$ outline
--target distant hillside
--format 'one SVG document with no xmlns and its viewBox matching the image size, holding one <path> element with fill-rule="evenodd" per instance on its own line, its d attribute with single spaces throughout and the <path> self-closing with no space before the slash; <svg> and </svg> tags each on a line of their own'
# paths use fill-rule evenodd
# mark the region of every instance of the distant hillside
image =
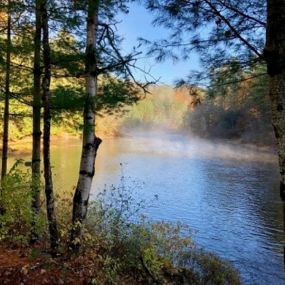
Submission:
<svg viewBox="0 0 285 285">
<path fill-rule="evenodd" d="M 146 95 L 144 99 L 140 100 L 137 104 L 131 107 L 129 111 L 124 117 L 122 123 L 122 127 L 126 128 L 147 127 L 159 126 L 160 127 L 172 129 L 179 129 L 183 128 L 186 113 L 195 106 L 195 102 L 197 101 L 197 97 L 203 97 L 203 93 L 201 89 L 196 90 L 193 92 L 186 88 L 177 88 L 167 85 L 156 85 L 149 88 L 150 93 Z"/>
</svg>

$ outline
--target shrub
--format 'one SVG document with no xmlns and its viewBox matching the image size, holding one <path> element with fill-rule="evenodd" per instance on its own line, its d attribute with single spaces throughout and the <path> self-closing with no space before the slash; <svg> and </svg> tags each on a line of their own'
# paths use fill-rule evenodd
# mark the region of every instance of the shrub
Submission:
<svg viewBox="0 0 285 285">
<path fill-rule="evenodd" d="M 30 234 L 32 218 L 31 201 L 32 203 L 31 190 L 31 173 L 24 165 L 23 160 L 17 160 L 11 170 L 5 177 L 2 182 L 1 197 L 0 197 L 2 208 L 2 213 L 0 216 L 0 240 L 15 244 L 26 245 L 28 242 Z M 36 226 L 39 232 L 43 232 L 43 217 L 39 216 L 36 220 Z"/>
</svg>

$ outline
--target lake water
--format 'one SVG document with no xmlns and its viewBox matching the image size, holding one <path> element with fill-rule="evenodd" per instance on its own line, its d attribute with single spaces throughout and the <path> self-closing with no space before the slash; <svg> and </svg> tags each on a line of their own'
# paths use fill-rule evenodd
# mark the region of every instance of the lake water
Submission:
<svg viewBox="0 0 285 285">
<path fill-rule="evenodd" d="M 96 176 L 92 190 L 93 194 L 104 189 L 104 185 L 119 184 L 121 176 L 125 176 L 125 183 L 133 184 L 139 194 L 140 198 L 150 199 L 158 194 L 158 200 L 145 210 L 145 214 L 154 220 L 181 221 L 189 225 L 193 231 L 193 238 L 200 246 L 217 254 L 231 261 L 235 267 L 240 270 L 244 284 L 270 284 L 274 285 L 285 284 L 285 277 L 283 260 L 284 232 L 284 225 L 283 204 L 279 197 L 279 188 L 278 173 L 275 156 L 254 147 L 215 143 L 175 134 L 169 135 L 157 132 L 147 134 L 143 133 L 115 139 L 106 139 L 101 146 L 98 155 L 96 165 Z M 52 151 L 56 188 L 59 192 L 73 187 L 76 183 L 80 153 L 80 141 L 63 141 L 54 145 Z"/>
</svg>

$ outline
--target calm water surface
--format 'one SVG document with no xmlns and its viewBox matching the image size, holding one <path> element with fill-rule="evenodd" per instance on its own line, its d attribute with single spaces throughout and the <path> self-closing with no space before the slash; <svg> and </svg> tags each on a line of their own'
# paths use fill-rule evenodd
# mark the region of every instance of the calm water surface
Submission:
<svg viewBox="0 0 285 285">
<path fill-rule="evenodd" d="M 285 284 L 285 277 L 283 261 L 284 229 L 283 206 L 279 197 L 276 157 L 261 150 L 251 147 L 234 146 L 227 144 L 210 143 L 205 141 L 179 135 L 164 135 L 160 133 L 153 133 L 147 136 L 145 134 L 115 139 L 108 139 L 101 145 L 96 166 L 97 172 L 92 191 L 96 193 L 104 189 L 104 185 L 119 184 L 121 175 L 130 176 L 129 183 L 134 180 L 142 185 L 138 190 L 141 198 L 151 198 L 157 194 L 159 198 L 157 202 L 147 209 L 145 214 L 154 220 L 182 221 L 188 224 L 193 230 L 193 239 L 201 246 L 229 260 L 240 270 L 244 284 L 270 284 L 274 285 Z M 77 177 L 80 152 L 80 142 L 67 140 L 53 147 L 53 161 L 57 191 L 68 189 L 75 185 Z"/>
</svg>

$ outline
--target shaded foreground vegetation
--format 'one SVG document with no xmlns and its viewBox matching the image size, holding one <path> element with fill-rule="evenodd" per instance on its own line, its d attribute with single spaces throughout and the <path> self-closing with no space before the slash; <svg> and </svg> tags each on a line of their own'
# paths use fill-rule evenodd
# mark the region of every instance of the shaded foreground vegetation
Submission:
<svg viewBox="0 0 285 285">
<path fill-rule="evenodd" d="M 123 178 L 118 188 L 113 186 L 99 194 L 89 208 L 88 217 L 82 228 L 82 246 L 79 256 L 72 253 L 68 245 L 70 229 L 70 210 L 72 206 L 72 196 L 66 193 L 57 196 L 58 225 L 60 234 L 60 244 L 58 257 L 52 259 L 48 253 L 48 234 L 45 213 L 41 212 L 36 222 L 40 238 L 38 243 L 29 248 L 29 240 L 31 224 L 33 220 L 30 207 L 31 197 L 30 188 L 31 176 L 20 160 L 5 179 L 2 191 L 1 204 L 5 206 L 0 217 L 1 224 L 0 233 L 1 244 L 0 253 L 8 263 L 4 266 L 0 265 L 0 284 L 147 284 L 240 284 L 238 273 L 233 269 L 229 263 L 220 259 L 214 255 L 203 251 L 196 246 L 189 236 L 189 230 L 186 226 L 179 224 L 171 224 L 163 222 L 152 223 L 140 215 L 145 205 L 145 201 L 137 201 L 131 191 L 136 191 L 125 186 Z"/>
</svg>

